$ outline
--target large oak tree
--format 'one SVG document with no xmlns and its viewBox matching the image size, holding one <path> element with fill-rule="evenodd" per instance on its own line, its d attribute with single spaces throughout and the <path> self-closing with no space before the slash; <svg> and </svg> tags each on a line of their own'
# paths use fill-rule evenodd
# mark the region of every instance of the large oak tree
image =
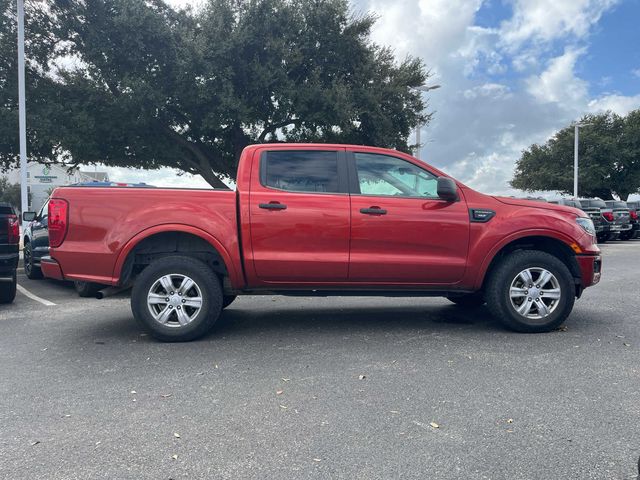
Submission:
<svg viewBox="0 0 640 480">
<path fill-rule="evenodd" d="M 586 125 L 580 128 L 579 137 L 579 196 L 584 197 L 598 197 L 609 200 L 615 195 L 626 201 L 629 195 L 640 192 L 640 110 L 636 110 L 623 117 L 610 112 L 602 114 L 584 116 L 579 122 Z M 568 126 L 558 132 L 543 145 L 534 144 L 522 153 L 522 157 L 517 161 L 515 175 L 511 182 L 512 187 L 528 191 L 558 191 L 568 194 L 573 193 L 574 127 Z"/>
<path fill-rule="evenodd" d="M 239 153 L 249 143 L 279 141 L 347 142 L 410 150 L 407 140 L 413 127 L 430 120 L 417 87 L 424 84 L 429 75 L 421 61 L 410 57 L 398 62 L 390 49 L 373 44 L 369 37 L 375 18 L 371 15 L 355 16 L 350 13 L 347 0 L 208 0 L 200 9 L 175 10 L 161 0 L 130 0 L 34 1 L 27 2 L 28 72 L 29 151 L 31 158 L 74 165 L 98 162 L 109 165 L 154 168 L 166 166 L 201 175 L 213 186 L 222 186 L 221 178 L 234 176 Z M 1 0 L 3 28 L 0 49 L 11 97 L 0 119 L 0 160 L 6 168 L 17 163 L 17 116 L 14 98 L 15 18 L 11 13 L 15 1 Z"/>
</svg>

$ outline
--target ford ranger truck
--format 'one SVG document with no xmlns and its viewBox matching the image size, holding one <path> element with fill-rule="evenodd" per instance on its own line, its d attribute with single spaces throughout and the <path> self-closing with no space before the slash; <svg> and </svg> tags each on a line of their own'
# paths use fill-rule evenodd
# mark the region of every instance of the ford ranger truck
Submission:
<svg viewBox="0 0 640 480">
<path fill-rule="evenodd" d="M 92 282 L 124 288 L 132 285 L 131 304 L 133 315 L 154 337 L 166 341 L 188 341 L 208 333 L 226 307 L 242 294 L 319 295 L 442 296 L 463 307 L 486 306 L 505 327 L 521 332 L 545 332 L 556 328 L 569 316 L 577 296 L 600 280 L 601 258 L 592 221 L 576 208 L 481 194 L 411 156 L 392 150 L 362 146 L 315 144 L 265 144 L 246 147 L 239 160 L 236 190 L 216 190 L 75 186 L 56 188 L 48 205 L 50 255 L 41 259 L 43 275 L 57 279 Z"/>
</svg>

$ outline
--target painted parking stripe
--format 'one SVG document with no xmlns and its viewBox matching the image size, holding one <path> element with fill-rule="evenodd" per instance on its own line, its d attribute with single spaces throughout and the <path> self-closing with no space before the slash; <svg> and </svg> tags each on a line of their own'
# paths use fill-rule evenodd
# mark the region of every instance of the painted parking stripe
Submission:
<svg viewBox="0 0 640 480">
<path fill-rule="evenodd" d="M 56 304 L 40 297 L 32 293 L 23 287 L 21 285 L 17 284 L 17 288 L 21 293 L 30 298 L 46 306 L 55 306 Z"/>
</svg>

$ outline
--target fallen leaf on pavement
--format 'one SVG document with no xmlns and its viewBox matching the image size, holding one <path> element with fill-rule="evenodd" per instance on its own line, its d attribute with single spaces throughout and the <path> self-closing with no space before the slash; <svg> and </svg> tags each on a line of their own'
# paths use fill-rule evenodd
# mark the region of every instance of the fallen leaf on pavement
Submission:
<svg viewBox="0 0 640 480">
<path fill-rule="evenodd" d="M 510 424 L 513 423 L 513 419 L 508 419 L 507 422 L 508 423 Z"/>
<path fill-rule="evenodd" d="M 365 375 L 360 375 L 359 378 L 360 380 L 364 380 L 366 377 Z"/>
<path fill-rule="evenodd" d="M 40 441 L 33 441 L 32 443 L 31 441 L 31 446 L 34 446 L 41 443 Z"/>
<path fill-rule="evenodd" d="M 281 409 L 287 409 L 288 407 L 284 405 L 279 405 Z"/>
<path fill-rule="evenodd" d="M 625 342 L 622 344 L 626 347 L 629 347 L 630 345 L 630 344 Z"/>
<path fill-rule="evenodd" d="M 319 458 L 314 458 L 313 460 L 316 462 L 321 462 L 321 459 Z"/>
<path fill-rule="evenodd" d="M 281 395 L 283 392 L 283 390 L 277 390 L 276 393 L 277 395 Z"/>
<path fill-rule="evenodd" d="M 129 393 L 133 394 L 137 394 L 138 393 L 134 390 L 133 390 Z"/>
<path fill-rule="evenodd" d="M 440 428 L 439 424 L 438 424 L 434 422 L 430 422 L 431 427 L 435 428 L 436 429 Z"/>
<path fill-rule="evenodd" d="M 177 460 L 178 456 L 179 455 L 172 455 L 172 457 L 170 457 L 174 460 Z"/>
<path fill-rule="evenodd" d="M 291 380 L 288 378 L 281 378 L 282 381 L 287 382 Z"/>
<path fill-rule="evenodd" d="M 180 434 L 178 433 L 174 433 L 174 437 L 177 438 L 181 438 Z"/>
<path fill-rule="evenodd" d="M 170 393 L 166 394 L 161 394 L 160 396 L 163 398 L 167 398 L 172 396 L 172 394 Z"/>
</svg>

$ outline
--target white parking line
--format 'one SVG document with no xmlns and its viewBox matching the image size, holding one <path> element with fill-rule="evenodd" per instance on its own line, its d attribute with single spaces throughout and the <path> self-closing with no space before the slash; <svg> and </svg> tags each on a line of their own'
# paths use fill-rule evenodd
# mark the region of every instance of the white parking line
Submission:
<svg viewBox="0 0 640 480">
<path fill-rule="evenodd" d="M 56 304 L 40 297 L 32 293 L 23 287 L 21 285 L 17 284 L 17 288 L 21 293 L 30 298 L 46 306 L 55 306 Z"/>
</svg>

